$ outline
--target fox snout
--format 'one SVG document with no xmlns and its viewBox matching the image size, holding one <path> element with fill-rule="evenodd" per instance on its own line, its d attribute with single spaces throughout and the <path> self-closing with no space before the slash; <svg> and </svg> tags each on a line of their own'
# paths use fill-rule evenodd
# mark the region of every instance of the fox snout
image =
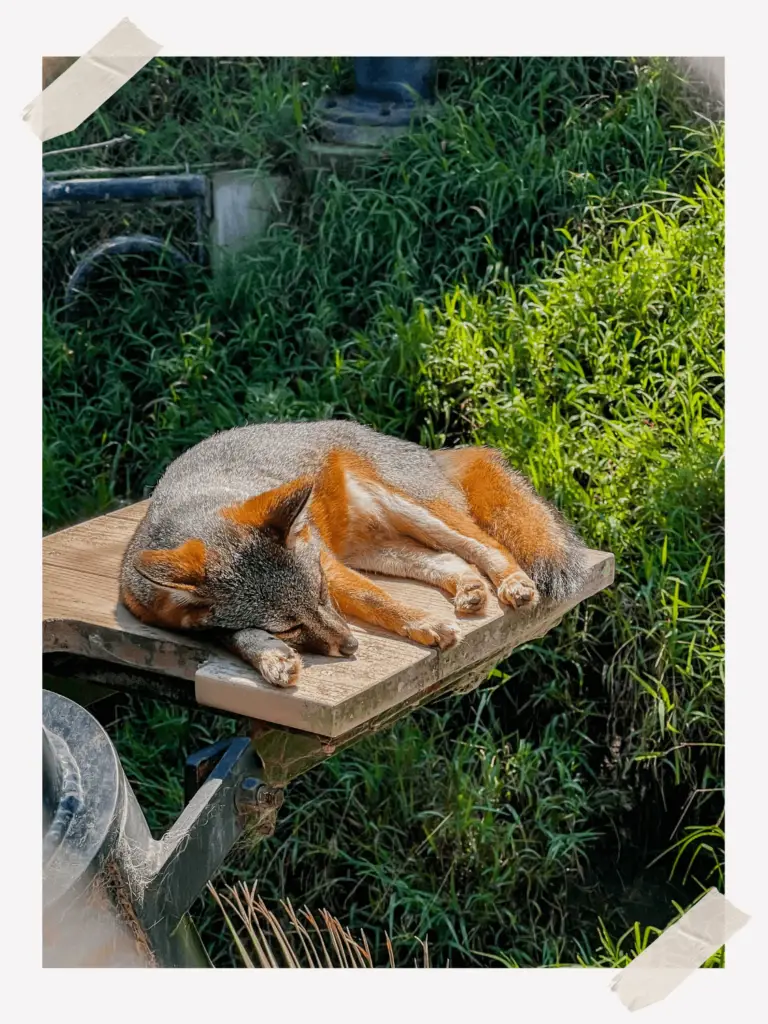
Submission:
<svg viewBox="0 0 768 1024">
<path fill-rule="evenodd" d="M 358 643 L 345 620 L 330 605 L 319 608 L 309 621 L 305 620 L 299 629 L 284 638 L 294 646 L 308 652 L 313 652 L 334 657 L 350 657 L 357 651 Z"/>
<path fill-rule="evenodd" d="M 323 646 L 320 652 L 331 656 L 337 656 L 350 657 L 355 653 L 358 647 L 358 641 L 350 632 L 337 643 L 331 643 Z"/>
<path fill-rule="evenodd" d="M 358 647 L 358 642 L 351 632 L 347 623 L 340 615 L 329 607 L 319 609 L 317 621 L 309 625 L 304 646 L 308 650 L 334 657 L 344 656 L 348 657 L 354 654 Z"/>
</svg>

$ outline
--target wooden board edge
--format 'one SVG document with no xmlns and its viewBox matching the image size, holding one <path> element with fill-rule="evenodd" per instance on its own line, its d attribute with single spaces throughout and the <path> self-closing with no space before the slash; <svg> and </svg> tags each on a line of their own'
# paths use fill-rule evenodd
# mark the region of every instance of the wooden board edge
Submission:
<svg viewBox="0 0 768 1024">
<path fill-rule="evenodd" d="M 182 644 L 169 632 L 167 640 L 148 630 L 146 637 L 70 619 L 43 620 L 43 653 L 70 653 L 195 682 L 195 698 L 202 707 L 269 721 L 275 725 L 334 738 L 339 737 L 442 682 L 472 671 L 472 667 L 494 657 L 501 661 L 516 648 L 549 632 L 568 611 L 614 582 L 616 561 L 610 552 L 590 551 L 591 563 L 589 577 L 579 592 L 567 601 L 531 612 L 513 612 L 491 620 L 472 635 L 474 645 L 443 652 L 429 651 L 424 658 L 334 706 L 301 696 L 301 692 L 280 690 L 237 673 L 236 666 L 204 645 Z M 509 632 L 510 615 L 519 618 L 523 627 L 516 635 Z M 258 707 L 254 707 L 254 686 L 260 693 Z M 471 648 L 472 660 L 462 660 Z"/>
<path fill-rule="evenodd" d="M 566 601 L 544 605 L 534 611 L 508 611 L 503 617 L 492 620 L 473 635 L 473 659 L 463 664 L 455 664 L 461 651 L 460 646 L 445 652 L 433 652 L 437 665 L 443 664 L 445 669 L 436 671 L 437 680 L 452 679 L 456 682 L 466 673 L 471 673 L 474 666 L 492 659 L 502 661 L 518 647 L 544 636 L 559 624 L 564 615 L 592 596 L 612 585 L 615 575 L 615 559 L 611 552 L 599 552 L 603 557 L 593 562 L 587 579 L 580 590 Z M 421 686 L 406 680 L 405 686 L 390 678 L 371 688 L 370 700 L 375 709 L 371 715 L 361 714 L 363 704 L 359 695 L 332 708 L 333 719 L 331 739 L 360 727 L 368 718 L 384 712 L 418 695 Z"/>
<path fill-rule="evenodd" d="M 118 665 L 127 670 L 134 669 L 173 677 L 193 682 L 199 665 L 210 655 L 208 649 L 202 646 L 190 645 L 179 645 L 170 634 L 167 640 L 149 634 L 145 637 L 138 633 L 127 634 L 120 630 L 97 626 L 77 620 L 49 619 L 43 621 L 43 654 L 73 654 Z"/>
</svg>

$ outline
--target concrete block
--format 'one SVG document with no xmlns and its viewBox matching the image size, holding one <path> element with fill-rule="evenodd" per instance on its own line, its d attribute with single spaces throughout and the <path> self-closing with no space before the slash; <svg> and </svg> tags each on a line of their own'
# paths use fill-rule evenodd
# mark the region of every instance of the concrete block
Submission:
<svg viewBox="0 0 768 1024">
<path fill-rule="evenodd" d="M 212 216 L 210 230 L 211 252 L 213 270 L 217 271 L 229 262 L 230 258 L 252 247 L 275 219 L 284 216 L 290 181 L 287 177 L 266 175 L 263 171 L 249 169 L 220 171 L 211 176 Z"/>
</svg>

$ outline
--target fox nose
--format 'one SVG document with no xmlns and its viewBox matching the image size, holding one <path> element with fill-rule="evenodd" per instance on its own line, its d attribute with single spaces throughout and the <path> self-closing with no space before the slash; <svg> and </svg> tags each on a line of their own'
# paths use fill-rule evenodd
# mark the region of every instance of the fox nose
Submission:
<svg viewBox="0 0 768 1024">
<path fill-rule="evenodd" d="M 354 654 L 358 648 L 358 641 L 354 636 L 350 635 L 339 645 L 339 651 L 342 656 L 350 656 Z"/>
</svg>

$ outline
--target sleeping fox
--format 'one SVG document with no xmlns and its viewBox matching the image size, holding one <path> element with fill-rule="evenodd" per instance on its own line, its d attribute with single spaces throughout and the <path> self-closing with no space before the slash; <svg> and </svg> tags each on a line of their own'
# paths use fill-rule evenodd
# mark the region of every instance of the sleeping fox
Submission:
<svg viewBox="0 0 768 1024">
<path fill-rule="evenodd" d="M 191 448 L 168 467 L 124 556 L 121 578 L 121 600 L 143 623 L 170 628 L 211 630 L 270 683 L 283 688 L 297 683 L 301 664 L 297 649 L 350 657 L 359 646 L 344 617 L 351 616 L 421 644 L 444 649 L 458 642 L 457 624 L 397 600 L 358 570 L 424 581 L 450 594 L 457 616 L 483 613 L 491 582 L 500 602 L 514 608 L 537 603 L 539 595 L 560 600 L 576 590 L 583 577 L 583 547 L 562 516 L 492 449 L 471 447 L 432 451 L 349 421 L 320 421 L 246 426 L 219 433 Z"/>
</svg>

